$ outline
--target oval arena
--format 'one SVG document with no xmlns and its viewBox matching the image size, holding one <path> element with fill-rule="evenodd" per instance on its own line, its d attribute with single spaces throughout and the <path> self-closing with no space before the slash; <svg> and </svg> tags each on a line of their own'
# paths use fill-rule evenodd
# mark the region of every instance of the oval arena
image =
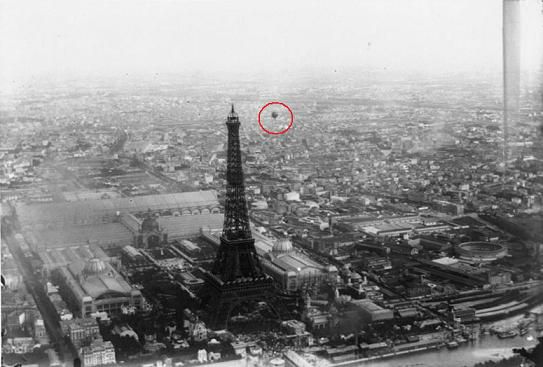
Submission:
<svg viewBox="0 0 543 367">
<path fill-rule="evenodd" d="M 472 242 L 465 242 L 458 245 L 455 250 L 457 254 L 460 258 L 464 260 L 481 262 L 482 261 L 494 261 L 503 257 L 507 255 L 507 248 L 501 244 L 479 241 L 474 241 Z"/>
</svg>

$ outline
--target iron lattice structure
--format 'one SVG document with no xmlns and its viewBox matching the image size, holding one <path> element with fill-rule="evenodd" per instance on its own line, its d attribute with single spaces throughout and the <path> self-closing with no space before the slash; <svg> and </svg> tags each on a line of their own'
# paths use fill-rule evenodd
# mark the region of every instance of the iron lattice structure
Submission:
<svg viewBox="0 0 543 367">
<path fill-rule="evenodd" d="M 227 179 L 225 210 L 225 217 L 223 229 L 223 235 L 226 239 L 231 240 L 248 239 L 252 237 L 249 224 L 247 204 L 245 193 L 239 134 L 240 123 L 239 118 L 232 104 L 232 109 L 228 116 L 226 123 L 228 130 L 227 169 L 226 175 Z"/>
<path fill-rule="evenodd" d="M 241 154 L 239 134 L 240 122 L 232 104 L 232 109 L 228 116 L 226 123 L 228 130 L 227 169 L 226 176 L 227 180 L 224 221 L 220 247 L 213 268 L 212 273 L 219 277 L 224 281 L 232 281 L 239 278 L 254 278 L 264 275 L 258 260 L 250 228 L 247 204 L 245 193 Z"/>
<path fill-rule="evenodd" d="M 202 290 L 200 298 L 209 315 L 208 323 L 213 327 L 220 328 L 226 328 L 230 314 L 235 306 L 246 301 L 273 301 L 275 293 L 273 280 L 263 272 L 260 262 L 257 256 L 250 228 L 247 203 L 245 193 L 240 144 L 239 133 L 240 124 L 238 116 L 233 107 L 228 115 L 226 123 L 228 130 L 227 167 L 227 181 L 223 230 L 220 240 L 220 244 L 212 270 L 205 273 L 206 283 Z"/>
</svg>

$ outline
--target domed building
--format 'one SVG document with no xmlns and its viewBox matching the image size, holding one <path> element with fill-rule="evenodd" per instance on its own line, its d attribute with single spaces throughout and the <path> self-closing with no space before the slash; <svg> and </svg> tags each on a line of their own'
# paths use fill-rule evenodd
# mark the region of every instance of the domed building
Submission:
<svg viewBox="0 0 543 367">
<path fill-rule="evenodd" d="M 289 239 L 285 238 L 277 241 L 273 247 L 272 252 L 275 254 L 289 253 L 289 252 L 293 251 L 293 247 L 292 243 Z"/>
<path fill-rule="evenodd" d="M 106 272 L 107 268 L 104 261 L 100 259 L 95 257 L 95 258 L 90 259 L 88 263 L 85 266 L 82 272 L 83 276 L 89 276 L 102 274 Z"/>
<path fill-rule="evenodd" d="M 148 215 L 142 222 L 141 227 L 141 231 L 144 232 L 156 232 L 160 231 L 160 227 L 158 222 L 156 216 L 152 215 Z"/>
<path fill-rule="evenodd" d="M 143 248 L 147 248 L 159 246 L 163 243 L 167 242 L 167 235 L 160 226 L 159 224 L 157 215 L 153 214 L 150 209 L 141 223 L 140 229 L 138 237 L 138 246 Z"/>
<path fill-rule="evenodd" d="M 77 306 L 82 317 L 88 317 L 92 313 L 104 311 L 111 315 L 120 313 L 122 307 L 133 306 L 139 311 L 143 305 L 143 296 L 139 290 L 131 286 L 115 269 L 110 263 L 106 262 L 101 259 L 94 257 L 87 261 L 76 261 L 55 270 L 56 274 L 61 286 L 67 293 L 71 302 Z"/>
<path fill-rule="evenodd" d="M 283 291 L 287 293 L 293 293 L 302 290 L 306 290 L 319 287 L 323 283 L 336 283 L 338 271 L 335 266 L 320 264 L 294 248 L 292 242 L 287 238 L 282 238 L 271 244 L 267 238 L 260 237 L 255 244 L 258 252 L 265 252 L 262 257 L 262 264 L 266 273 L 271 276 L 280 284 Z"/>
</svg>

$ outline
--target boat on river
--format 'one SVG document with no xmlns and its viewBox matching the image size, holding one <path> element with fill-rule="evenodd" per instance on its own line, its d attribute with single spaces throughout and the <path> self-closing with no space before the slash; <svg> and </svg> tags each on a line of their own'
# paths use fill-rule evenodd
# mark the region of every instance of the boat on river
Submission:
<svg viewBox="0 0 543 367">
<path fill-rule="evenodd" d="M 518 334 L 519 333 L 515 330 L 509 330 L 507 331 L 503 331 L 498 333 L 498 338 L 503 339 L 516 337 Z"/>
</svg>

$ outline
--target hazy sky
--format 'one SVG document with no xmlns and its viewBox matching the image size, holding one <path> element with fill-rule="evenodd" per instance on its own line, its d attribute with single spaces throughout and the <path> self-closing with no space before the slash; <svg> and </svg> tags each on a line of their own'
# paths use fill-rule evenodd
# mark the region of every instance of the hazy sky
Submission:
<svg viewBox="0 0 543 367">
<path fill-rule="evenodd" d="M 34 75 L 48 74 L 73 75 L 124 73 L 173 73 L 198 70 L 244 72 L 293 70 L 304 68 L 376 67 L 401 70 L 435 71 L 460 70 L 501 70 L 501 27 L 502 7 L 501 0 L 339 0 L 283 1 L 201 0 L 195 1 L 173 0 L 136 0 L 50 1 L 0 0 L 0 81 L 20 81 Z M 531 42 L 542 42 L 542 38 L 531 35 Z M 531 60 L 536 55 L 531 47 Z M 533 19 L 529 25 L 535 29 Z"/>
</svg>

